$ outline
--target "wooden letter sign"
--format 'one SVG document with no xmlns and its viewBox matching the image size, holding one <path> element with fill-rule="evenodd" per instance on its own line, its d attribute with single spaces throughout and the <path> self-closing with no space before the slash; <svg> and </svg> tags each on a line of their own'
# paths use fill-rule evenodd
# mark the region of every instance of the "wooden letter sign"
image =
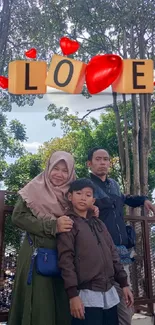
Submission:
<svg viewBox="0 0 155 325">
<path fill-rule="evenodd" d="M 153 61 L 151 60 L 139 60 L 125 59 L 127 60 L 123 60 L 123 69 L 122 73 L 118 79 L 112 84 L 112 88 L 114 92 L 125 94 L 132 94 L 149 93 L 153 93 L 154 89 L 153 80 Z"/>
<path fill-rule="evenodd" d="M 66 92 L 73 94 L 81 93 L 85 79 L 85 72 L 86 64 L 80 61 L 79 61 L 62 56 L 58 55 L 53 55 L 51 63 L 46 80 L 46 85 L 63 91 Z"/>
<path fill-rule="evenodd" d="M 14 94 L 45 94 L 46 92 L 46 87 L 45 82 L 47 75 L 47 67 L 46 62 L 42 61 L 34 61 L 30 62 L 21 60 L 16 60 L 18 61 L 13 61 L 9 63 L 9 78 L 8 89 L 9 93 Z"/>
</svg>

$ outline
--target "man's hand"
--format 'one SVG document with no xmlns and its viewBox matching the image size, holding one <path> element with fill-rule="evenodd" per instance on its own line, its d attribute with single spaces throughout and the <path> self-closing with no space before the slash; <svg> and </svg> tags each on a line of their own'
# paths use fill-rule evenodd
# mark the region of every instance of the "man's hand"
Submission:
<svg viewBox="0 0 155 325">
<path fill-rule="evenodd" d="M 84 306 L 80 297 L 78 295 L 77 297 L 71 298 L 70 301 L 70 309 L 71 315 L 75 318 L 81 319 L 81 320 L 85 318 L 85 311 Z"/>
<path fill-rule="evenodd" d="M 134 298 L 132 293 L 130 289 L 128 288 L 130 287 L 124 287 L 123 290 L 123 292 L 125 300 L 127 307 L 132 307 L 134 303 Z"/>
<path fill-rule="evenodd" d="M 150 210 L 154 213 L 152 214 L 155 214 L 155 205 L 153 205 L 151 201 L 147 200 L 144 201 L 144 206 L 147 212 L 149 212 Z"/>
</svg>

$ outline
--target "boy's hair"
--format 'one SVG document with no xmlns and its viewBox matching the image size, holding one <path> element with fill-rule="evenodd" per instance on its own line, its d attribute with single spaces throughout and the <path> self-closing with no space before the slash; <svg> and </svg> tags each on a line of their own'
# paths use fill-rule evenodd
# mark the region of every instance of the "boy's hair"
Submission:
<svg viewBox="0 0 155 325">
<path fill-rule="evenodd" d="M 99 150 L 103 150 L 107 151 L 102 147 L 95 147 L 89 150 L 87 159 L 88 161 L 92 161 L 93 156 L 94 152 L 98 151 Z"/>
<path fill-rule="evenodd" d="M 79 191 L 87 187 L 91 188 L 93 191 L 93 196 L 95 193 L 95 187 L 93 183 L 90 179 L 85 178 L 81 178 L 79 179 L 78 179 L 74 181 L 70 184 L 70 187 L 68 192 L 71 193 L 73 193 L 75 191 Z"/>
</svg>

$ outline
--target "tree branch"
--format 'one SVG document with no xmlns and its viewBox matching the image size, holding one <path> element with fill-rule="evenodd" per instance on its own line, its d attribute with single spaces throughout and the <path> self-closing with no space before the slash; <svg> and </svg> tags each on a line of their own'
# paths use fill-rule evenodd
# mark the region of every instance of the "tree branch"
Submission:
<svg viewBox="0 0 155 325">
<path fill-rule="evenodd" d="M 93 112 L 108 108 L 114 108 L 110 105 L 105 105 L 107 106 L 101 106 L 103 107 L 95 108 L 90 110 L 86 110 L 89 112 L 87 113 L 81 118 L 79 119 L 82 121 L 89 115 Z"/>
</svg>

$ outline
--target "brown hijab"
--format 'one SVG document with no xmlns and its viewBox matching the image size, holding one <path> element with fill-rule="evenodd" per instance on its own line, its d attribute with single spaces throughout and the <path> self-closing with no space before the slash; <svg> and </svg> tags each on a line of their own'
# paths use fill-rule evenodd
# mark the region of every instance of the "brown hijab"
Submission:
<svg viewBox="0 0 155 325">
<path fill-rule="evenodd" d="M 67 209 L 68 205 L 66 194 L 69 188 L 70 183 L 75 180 L 74 161 L 72 155 L 66 152 L 62 151 L 54 152 L 48 161 L 45 171 L 38 175 L 23 188 L 18 192 L 22 198 L 26 203 L 28 208 L 30 208 L 33 214 L 38 218 L 54 219 L 61 216 L 65 214 L 65 210 Z M 49 176 L 51 171 L 56 164 L 62 160 L 64 160 L 67 166 L 68 172 L 68 179 L 66 183 L 61 186 L 55 187 L 50 181 Z"/>
</svg>

